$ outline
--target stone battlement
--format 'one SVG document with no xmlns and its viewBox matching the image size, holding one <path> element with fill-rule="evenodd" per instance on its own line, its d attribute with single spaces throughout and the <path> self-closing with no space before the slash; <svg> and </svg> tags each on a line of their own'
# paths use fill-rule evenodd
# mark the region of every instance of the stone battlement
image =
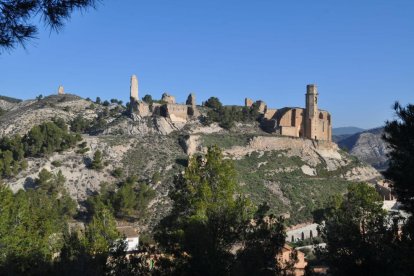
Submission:
<svg viewBox="0 0 414 276">
<path fill-rule="evenodd" d="M 306 104 L 306 108 L 290 107 L 286 107 L 279 109 L 269 108 L 265 102 L 260 100 L 254 101 L 248 98 L 245 99 L 245 107 L 257 109 L 258 113 L 262 115 L 261 120 L 261 125 L 262 129 L 268 132 L 284 136 L 308 138 L 313 140 L 332 141 L 332 125 L 331 116 L 329 112 L 318 109 L 318 92 L 316 84 L 309 84 L 306 88 L 306 92 L 305 96 Z M 131 78 L 130 93 L 130 112 L 143 116 L 159 115 L 170 119 L 174 122 L 187 122 L 189 119 L 196 118 L 200 115 L 196 105 L 196 99 L 194 94 L 190 94 L 187 99 L 185 104 L 177 104 L 175 97 L 167 93 L 163 93 L 161 99 L 161 103 L 155 103 L 149 104 L 140 100 L 138 96 L 138 79 L 134 74 Z"/>
</svg>

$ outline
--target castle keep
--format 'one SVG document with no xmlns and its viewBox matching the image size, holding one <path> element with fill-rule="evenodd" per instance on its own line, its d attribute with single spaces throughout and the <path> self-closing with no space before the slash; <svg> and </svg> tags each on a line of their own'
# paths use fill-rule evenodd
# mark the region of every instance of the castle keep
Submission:
<svg viewBox="0 0 414 276">
<path fill-rule="evenodd" d="M 305 96 L 306 104 L 306 108 L 291 107 L 287 107 L 279 109 L 269 109 L 266 105 L 263 108 L 263 102 L 256 102 L 259 112 L 263 113 L 263 119 L 261 123 L 262 127 L 265 131 L 285 136 L 299 137 L 317 140 L 321 140 L 332 141 L 332 124 L 330 112 L 318 109 L 318 96 L 317 85 L 311 84 L 307 86 L 307 90 Z M 253 105 L 253 101 L 246 99 L 246 104 L 249 103 L 252 108 Z"/>
<path fill-rule="evenodd" d="M 279 109 L 268 108 L 265 102 L 259 100 L 255 102 L 247 97 L 245 100 L 245 106 L 249 108 L 255 108 L 261 115 L 260 125 L 263 130 L 270 133 L 285 136 L 306 138 L 316 140 L 332 141 L 332 128 L 331 115 L 326 111 L 318 109 L 318 92 L 316 84 L 309 84 L 307 88 L 305 96 L 306 104 L 306 108 L 292 107 L 286 107 Z M 177 104 L 175 97 L 165 93 L 162 96 L 161 101 L 150 103 L 139 100 L 138 93 L 138 79 L 134 74 L 131 78 L 130 93 L 130 110 L 131 114 L 136 114 L 142 117 L 155 115 L 159 115 L 170 119 L 173 123 L 180 122 L 184 123 L 192 119 L 196 119 L 200 114 L 197 108 L 195 94 L 190 94 L 185 104 Z"/>
</svg>

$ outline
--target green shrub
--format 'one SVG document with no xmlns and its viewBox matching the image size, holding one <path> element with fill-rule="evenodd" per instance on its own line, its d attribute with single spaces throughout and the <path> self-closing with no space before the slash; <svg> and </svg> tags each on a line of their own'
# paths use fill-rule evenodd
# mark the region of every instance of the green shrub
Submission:
<svg viewBox="0 0 414 276">
<path fill-rule="evenodd" d="M 100 150 L 96 150 L 98 151 L 95 151 L 93 159 L 91 164 L 91 168 L 97 170 L 101 170 L 104 166 L 102 162 L 103 160 L 102 156 L 102 152 Z"/>
<path fill-rule="evenodd" d="M 231 106 L 223 106 L 217 97 L 212 97 L 207 100 L 204 105 L 210 108 L 207 113 L 205 120 L 205 124 L 210 124 L 213 122 L 217 122 L 221 127 L 226 129 L 230 129 L 234 126 L 236 122 L 250 122 L 258 120 L 260 116 L 257 105 L 253 105 L 252 109 L 249 107 Z"/>
<path fill-rule="evenodd" d="M 83 133 L 87 131 L 91 126 L 91 121 L 88 120 L 83 118 L 83 116 L 79 115 L 73 119 L 70 124 L 70 127 L 72 131 L 79 133 Z"/>
<path fill-rule="evenodd" d="M 51 163 L 54 167 L 58 167 L 62 166 L 62 162 L 57 160 L 53 161 Z"/>
<path fill-rule="evenodd" d="M 112 172 L 112 176 L 116 177 L 117 178 L 121 178 L 123 176 L 124 172 L 122 168 L 115 168 Z"/>
</svg>

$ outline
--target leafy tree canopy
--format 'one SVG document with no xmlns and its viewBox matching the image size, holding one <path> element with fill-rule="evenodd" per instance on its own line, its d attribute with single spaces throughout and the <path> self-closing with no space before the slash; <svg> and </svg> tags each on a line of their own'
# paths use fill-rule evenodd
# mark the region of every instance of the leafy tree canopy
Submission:
<svg viewBox="0 0 414 276">
<path fill-rule="evenodd" d="M 27 41 L 36 37 L 38 30 L 37 26 L 33 24 L 33 21 L 37 15 L 41 15 L 42 21 L 53 30 L 58 31 L 63 27 L 65 21 L 69 19 L 73 11 L 78 10 L 83 10 L 89 7 L 95 7 L 97 0 L 58 0 L 54 1 L 44 0 L 2 0 L 0 3 L 0 50 L 12 49 L 19 45 L 24 47 Z"/>
<path fill-rule="evenodd" d="M 348 192 L 344 198 L 340 196 L 333 198 L 330 209 L 327 211 L 325 223 L 320 229 L 322 238 L 326 241 L 327 245 L 326 249 L 321 251 L 322 257 L 326 259 L 330 268 L 335 275 L 390 275 L 394 269 L 392 264 L 395 260 L 397 255 L 393 248 L 393 242 L 397 235 L 396 225 L 388 217 L 386 211 L 382 209 L 382 202 L 381 198 L 374 188 L 365 184 L 353 184 L 348 187 Z"/>
<path fill-rule="evenodd" d="M 393 189 L 396 193 L 399 201 L 403 203 L 403 207 L 412 214 L 414 214 L 414 131 L 414 105 L 410 104 L 403 108 L 399 103 L 396 103 L 394 107 L 397 118 L 396 120 L 386 122 L 384 139 L 388 144 L 391 150 L 389 154 L 389 167 L 385 174 L 385 176 L 393 181 Z"/>
</svg>

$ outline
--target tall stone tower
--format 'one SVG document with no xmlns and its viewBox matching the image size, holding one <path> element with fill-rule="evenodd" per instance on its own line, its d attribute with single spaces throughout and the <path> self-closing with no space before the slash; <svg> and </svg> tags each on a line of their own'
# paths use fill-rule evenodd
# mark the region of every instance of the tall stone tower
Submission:
<svg viewBox="0 0 414 276">
<path fill-rule="evenodd" d="M 305 120 L 305 137 L 311 139 L 317 139 L 318 135 L 318 97 L 317 86 L 314 84 L 310 84 L 308 85 L 307 86 L 306 101 Z"/>
<path fill-rule="evenodd" d="M 131 76 L 130 91 L 130 96 L 131 100 L 139 101 L 138 100 L 138 80 L 135 74 Z"/>
<path fill-rule="evenodd" d="M 58 88 L 58 95 L 62 95 L 66 93 L 64 93 L 64 88 L 61 84 Z"/>
</svg>

